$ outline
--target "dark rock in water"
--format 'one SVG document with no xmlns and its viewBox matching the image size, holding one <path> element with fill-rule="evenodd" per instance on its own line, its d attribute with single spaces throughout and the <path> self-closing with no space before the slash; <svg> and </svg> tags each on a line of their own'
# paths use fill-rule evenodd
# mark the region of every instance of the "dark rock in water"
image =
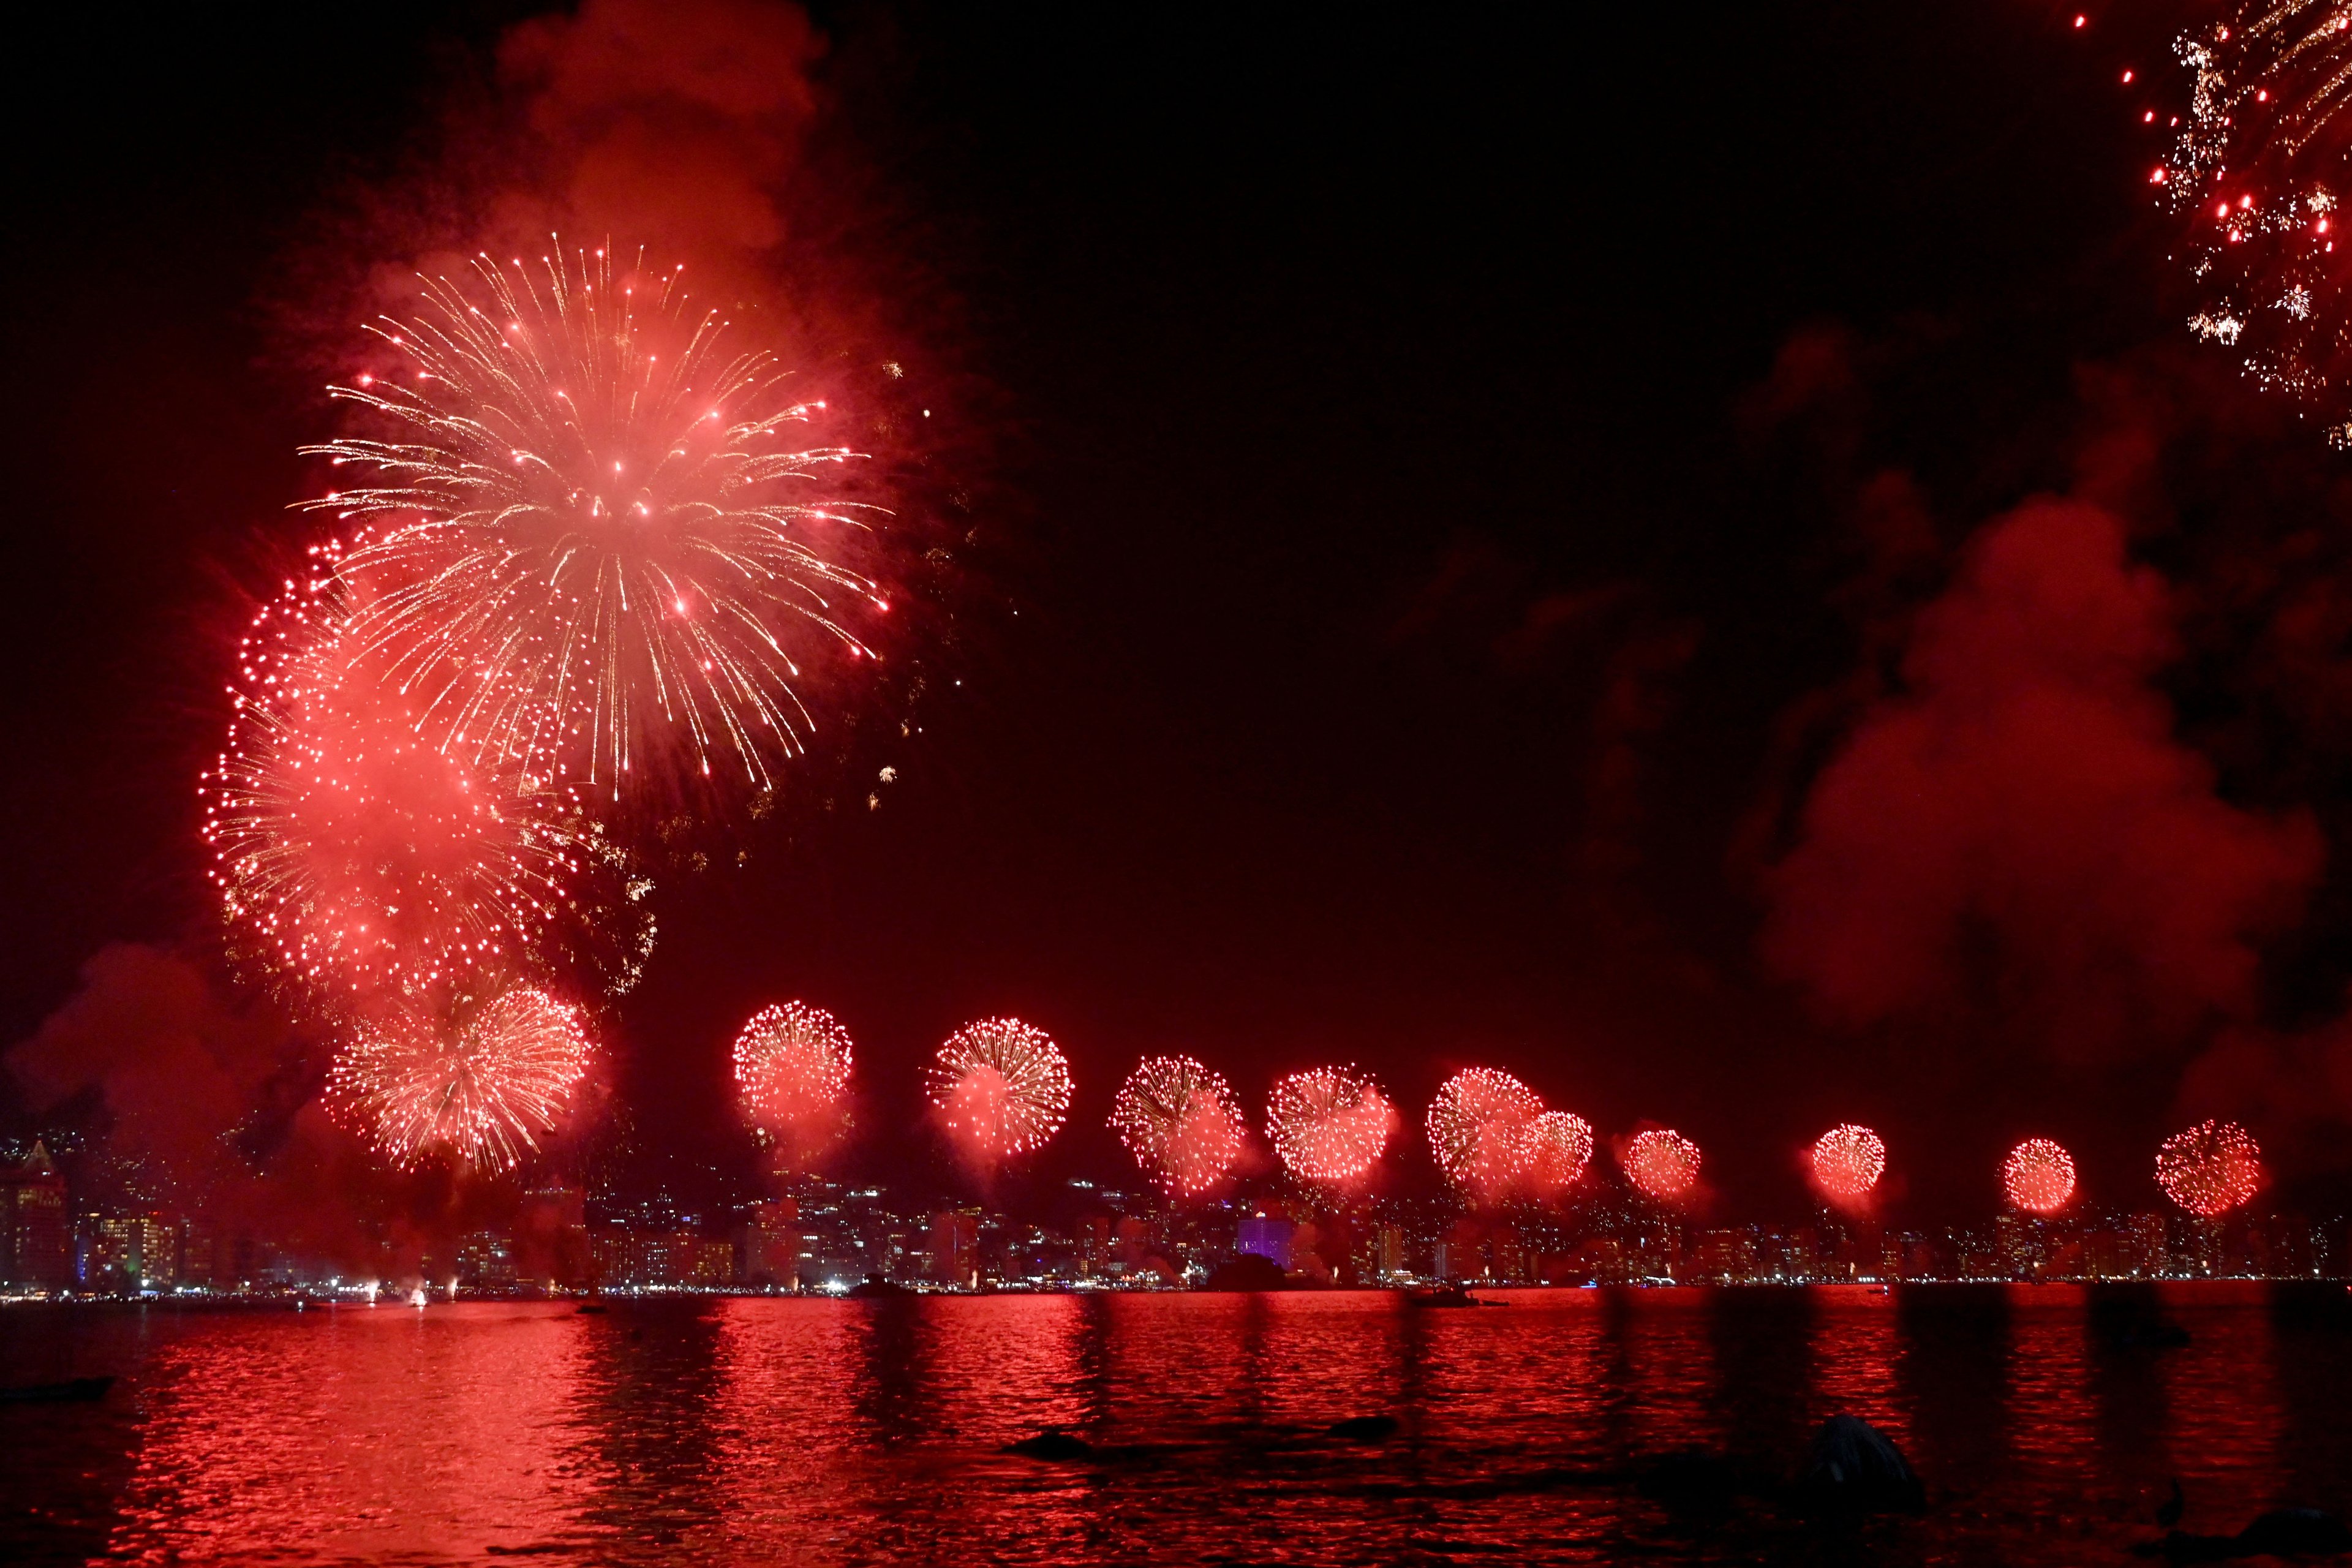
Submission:
<svg viewBox="0 0 2352 1568">
<path fill-rule="evenodd" d="M 1202 1290 L 1220 1292 L 1251 1292 L 1285 1290 L 1291 1288 L 1291 1282 L 1284 1270 L 1270 1259 L 1253 1254 L 1244 1254 L 1220 1265 L 1200 1287 Z"/>
<path fill-rule="evenodd" d="M 1327 1436 L 1355 1441 L 1384 1441 L 1397 1432 L 1400 1424 L 1395 1417 L 1384 1414 L 1348 1418 L 1333 1424 L 1327 1430 Z"/>
<path fill-rule="evenodd" d="M 1738 1473 L 1732 1463 L 1722 1457 L 1696 1450 L 1683 1450 L 1660 1457 L 1643 1472 L 1636 1485 L 1641 1494 L 1664 1507 L 1669 1514 L 1680 1519 L 1720 1519 L 1730 1515 L 1740 1490 Z"/>
<path fill-rule="evenodd" d="M 2157 1510 L 2154 1516 L 2157 1523 L 2169 1531 L 2179 1524 L 2185 1511 L 2186 1502 L 2185 1495 L 2179 1480 L 2175 1477 L 2170 1482 L 2168 1498 Z"/>
<path fill-rule="evenodd" d="M 2337 1555 L 2352 1552 L 2352 1531 L 2336 1515 L 2315 1509 L 2282 1509 L 2264 1513 L 2234 1536 L 2212 1536 L 2171 1531 L 2154 1550 L 2172 1563 L 2202 1563 L 2230 1561 L 2265 1555 L 2286 1557 Z"/>
<path fill-rule="evenodd" d="M 1091 1458 L 1096 1451 L 1093 1446 L 1082 1438 L 1056 1427 L 1049 1427 L 1032 1437 L 1020 1440 L 1006 1446 L 1003 1452 L 1049 1461 L 1070 1461 Z"/>
<path fill-rule="evenodd" d="M 1806 1503 L 1824 1511 L 1873 1513 L 1924 1511 L 1924 1488 L 1893 1442 L 1868 1422 L 1843 1413 L 1828 1420 L 1816 1433 L 1800 1489 Z"/>
<path fill-rule="evenodd" d="M 72 1379 L 56 1383 L 26 1385 L 0 1389 L 0 1403 L 84 1403 L 103 1400 L 115 1380 L 111 1375 Z"/>
</svg>

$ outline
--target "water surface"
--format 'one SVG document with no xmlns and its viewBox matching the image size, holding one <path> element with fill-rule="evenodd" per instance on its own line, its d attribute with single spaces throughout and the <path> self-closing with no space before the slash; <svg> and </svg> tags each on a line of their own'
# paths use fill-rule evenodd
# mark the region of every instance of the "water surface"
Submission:
<svg viewBox="0 0 2352 1568">
<path fill-rule="evenodd" d="M 111 1372 L 121 1379 L 102 1405 L 0 1405 L 0 1557 L 34 1561 L 619 1564 L 1226 1562 L 1284 1563 L 1735 1562 L 2126 1563 L 2170 1476 L 2185 1480 L 2191 1528 L 2227 1532 L 2273 1505 L 2352 1505 L 2352 1305 L 2340 1287 L 2200 1286 L 1496 1291 L 1507 1310 L 1429 1311 L 1384 1293 L 922 1298 L 886 1302 L 715 1298 L 620 1303 L 600 1317 L 552 1303 L 272 1310 L 39 1308 L 0 1310 L 0 1385 Z M 1772 1500 L 1770 1481 L 1795 1469 L 1812 1426 L 1839 1410 L 1862 1414 L 1895 1436 L 1929 1486 L 1929 1513 L 1824 1532 Z M 1643 1495 L 1639 1479 L 1657 1456 L 1690 1448 L 1732 1457 L 1755 1487 L 1727 1517 L 1676 1517 Z M 1103 1451 L 1079 1463 L 1045 1464 L 1000 1451 L 1049 1425 L 1077 1432 Z M 1331 1421 L 1380 1412 L 1401 1424 L 1385 1443 L 1333 1441 Z M 2190 1331 L 2185 1348 L 2135 1345 L 2131 1328 L 2162 1318 Z"/>
</svg>

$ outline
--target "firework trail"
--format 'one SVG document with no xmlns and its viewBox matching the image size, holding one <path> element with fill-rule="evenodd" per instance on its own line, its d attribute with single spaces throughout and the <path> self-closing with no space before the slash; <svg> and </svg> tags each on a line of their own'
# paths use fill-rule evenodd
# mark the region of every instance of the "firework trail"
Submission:
<svg viewBox="0 0 2352 1568">
<path fill-rule="evenodd" d="M 1108 1122 L 1141 1168 L 1171 1194 L 1190 1198 L 1205 1193 L 1222 1180 L 1239 1157 L 1245 1133 L 1240 1107 L 1224 1079 L 1191 1057 L 1144 1058 L 1117 1093 Z"/>
<path fill-rule="evenodd" d="M 730 353 L 719 314 L 688 309 L 679 274 L 617 271 L 603 252 L 561 254 L 533 268 L 478 259 L 471 280 L 427 279 L 419 316 L 375 322 L 383 371 L 330 390 L 395 427 L 399 439 L 346 438 L 304 449 L 370 471 L 376 481 L 306 504 L 381 530 L 340 563 L 352 598 L 351 636 L 416 705 L 424 733 L 450 755 L 495 759 L 614 798 L 656 773 L 710 777 L 719 763 L 753 787 L 771 785 L 776 763 L 801 751 L 814 722 L 799 686 L 818 659 L 871 654 L 852 621 L 888 608 L 876 584 L 847 564 L 878 512 L 821 496 L 817 480 L 856 456 L 843 447 L 796 445 L 824 407 L 786 395 L 787 375 L 771 354 Z"/>
<path fill-rule="evenodd" d="M 733 1047 L 734 1073 L 744 1109 L 752 1124 L 795 1160 L 807 1163 L 840 1136 L 846 1127 L 846 1096 L 852 1070 L 852 1041 L 847 1030 L 826 1011 L 793 1002 L 762 1008 L 747 1022 Z"/>
<path fill-rule="evenodd" d="M 2230 7 L 2225 19 L 2179 39 L 2175 48 L 2195 80 L 2173 150 L 2150 176 L 2162 199 L 2182 222 L 2186 258 L 2207 299 L 2189 325 L 2200 337 L 2231 347 L 2258 383 L 2294 395 L 2323 415 L 2332 444 L 2352 447 L 2352 323 L 2347 312 L 2349 251 L 2339 257 L 2335 244 L 2352 127 L 2343 111 L 2352 94 L 2352 8 L 2340 0 L 2255 0 Z"/>
<path fill-rule="evenodd" d="M 1591 1127 L 1581 1118 L 1567 1111 L 1545 1111 L 1528 1120 L 1519 1131 L 1514 1153 L 1517 1181 L 1532 1195 L 1549 1198 L 1566 1193 L 1580 1179 L 1593 1152 L 1594 1141 Z"/>
<path fill-rule="evenodd" d="M 352 647 L 330 550 L 319 552 L 314 568 L 260 611 L 241 647 L 229 736 L 215 766 L 202 776 L 203 827 L 233 954 L 309 1000 L 336 1006 L 374 994 L 437 998 L 516 972 L 561 973 L 577 983 L 619 992 L 635 980 L 653 939 L 644 882 L 629 876 L 625 858 L 583 815 L 577 798 L 514 770 L 494 768 L 436 751 L 417 735 L 415 711 Z"/>
<path fill-rule="evenodd" d="M 1458 1072 L 1444 1083 L 1426 1112 L 1425 1127 L 1433 1159 L 1447 1179 L 1461 1190 L 1486 1202 L 1501 1197 L 1520 1174 L 1520 1140 L 1527 1126 L 1544 1110 L 1541 1100 L 1534 1091 L 1509 1074 L 1480 1067 Z"/>
<path fill-rule="evenodd" d="M 2213 1217 L 2247 1203 L 2260 1187 L 2263 1178 L 2258 1143 L 2242 1127 L 2231 1122 L 2210 1120 L 2165 1140 L 2157 1156 L 2156 1179 L 2169 1199 L 2182 1209 L 2199 1217 Z"/>
<path fill-rule="evenodd" d="M 2049 1139 L 2036 1138 L 2023 1141 L 2008 1153 L 2000 1172 L 2004 1194 L 2011 1206 L 2035 1215 L 2048 1215 L 2062 1209 L 2074 1194 L 2077 1169 L 2072 1157 L 2063 1146 Z"/>
<path fill-rule="evenodd" d="M 982 1163 L 987 1165 L 1041 1148 L 1061 1128 L 1071 1100 L 1072 1081 L 1066 1058 L 1045 1032 L 1013 1018 L 994 1018 L 971 1024 L 957 1031 L 941 1047 L 927 1074 L 927 1090 L 950 1134 Z"/>
<path fill-rule="evenodd" d="M 1369 1173 L 1381 1158 L 1400 1120 L 1391 1103 L 1370 1077 L 1350 1066 L 1318 1068 L 1290 1074 L 1274 1085 L 1266 1110 L 1268 1139 L 1288 1173 L 1298 1181 L 1328 1184 L 1355 1181 Z"/>
<path fill-rule="evenodd" d="M 1842 1124 L 1822 1134 L 1811 1149 L 1811 1161 L 1813 1177 L 1823 1192 L 1835 1200 L 1849 1203 L 1863 1199 L 1874 1186 L 1885 1170 L 1886 1155 L 1885 1143 L 1874 1131 L 1859 1124 Z"/>
<path fill-rule="evenodd" d="M 1702 1160 L 1700 1147 L 1693 1141 L 1671 1130 L 1645 1130 L 1629 1142 L 1621 1154 L 1621 1163 L 1631 1184 L 1647 1195 L 1662 1202 L 1672 1202 L 1688 1194 L 1696 1184 Z"/>
<path fill-rule="evenodd" d="M 405 1008 L 356 1025 L 331 1068 L 326 1101 L 338 1119 L 355 1125 L 386 1158 L 410 1170 L 438 1153 L 467 1165 L 507 1170 L 559 1126 L 589 1068 L 592 1048 L 576 1012 L 535 989 L 506 991 L 453 1027 Z"/>
</svg>

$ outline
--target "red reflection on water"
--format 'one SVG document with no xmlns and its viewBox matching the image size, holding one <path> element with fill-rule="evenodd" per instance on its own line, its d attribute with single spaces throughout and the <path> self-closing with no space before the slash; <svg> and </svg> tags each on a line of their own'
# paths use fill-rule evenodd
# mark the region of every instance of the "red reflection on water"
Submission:
<svg viewBox="0 0 2352 1568">
<path fill-rule="evenodd" d="M 568 1310 L 517 1306 L 365 1309 L 213 1318 L 164 1350 L 143 1381 L 139 1458 L 109 1549 L 114 1558 L 145 1562 L 373 1559 L 405 1554 L 477 1558 L 489 1547 L 527 1545 L 570 1531 L 593 1479 L 566 1459 L 566 1424 L 582 1359 L 580 1327 Z"/>
<path fill-rule="evenodd" d="M 2090 1396 L 2087 1292 L 2080 1286 L 2016 1284 L 2003 1288 L 2009 1313 L 2009 1348 L 2005 1425 L 2008 1447 L 2018 1461 L 2045 1484 L 2081 1479 L 2084 1471 L 2084 1457 L 2097 1442 L 2094 1404 Z"/>
<path fill-rule="evenodd" d="M 2276 1440 L 2283 1421 L 2268 1288 L 2252 1282 L 2201 1281 L 2160 1285 L 2157 1297 L 2166 1318 L 2189 1331 L 2189 1343 L 2156 1356 L 2168 1412 L 2165 1438 L 2172 1472 L 2182 1478 L 2193 1510 L 2184 1528 L 2206 1533 L 2231 1533 L 2266 1508 L 2310 1500 L 2278 1497 Z"/>
<path fill-rule="evenodd" d="M 1886 1432 L 1900 1446 L 1908 1446 L 1911 1434 L 1910 1412 L 1896 1375 L 1901 1342 L 1895 1294 L 1890 1288 L 1839 1285 L 1811 1288 L 1815 1305 L 1811 1340 L 1811 1382 L 1816 1420 L 1842 1412 L 1860 1415 Z"/>
</svg>

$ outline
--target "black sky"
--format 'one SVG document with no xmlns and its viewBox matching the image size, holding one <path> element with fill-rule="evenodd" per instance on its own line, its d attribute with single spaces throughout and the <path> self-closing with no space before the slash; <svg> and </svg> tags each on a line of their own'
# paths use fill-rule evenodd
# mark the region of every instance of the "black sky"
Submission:
<svg viewBox="0 0 2352 1568">
<path fill-rule="evenodd" d="M 1226 1070 L 1254 1106 L 1276 1072 L 1334 1057 L 1363 1061 L 1414 1108 L 1454 1065 L 1503 1065 L 1610 1131 L 1654 1117 L 1696 1135 L 1729 1205 L 1792 1207 L 1796 1151 L 1831 1120 L 1880 1125 L 1922 1209 L 1986 1206 L 1997 1152 L 2026 1131 L 2053 1131 L 2090 1155 L 2092 1181 L 2135 1203 L 2170 1079 L 2124 1088 L 1843 1037 L 1812 1023 L 1754 957 L 1758 898 L 1735 853 L 1769 784 L 1775 720 L 1856 663 L 1833 498 L 1740 415 L 1793 332 L 1840 327 L 1876 368 L 1853 460 L 1911 468 L 1955 534 L 2037 487 L 2064 484 L 2078 364 L 2123 359 L 2178 331 L 2160 232 L 2137 185 L 2152 151 L 2116 69 L 2167 36 L 2002 0 L 1966 5 L 1299 12 L 923 6 L 826 8 L 831 140 L 853 150 L 883 233 L 919 243 L 937 353 L 984 377 L 992 552 L 972 582 L 953 696 L 929 704 L 877 812 L 849 787 L 740 869 L 665 881 L 656 963 L 614 1026 L 641 1127 L 687 1145 L 724 1126 L 724 1043 L 758 1004 L 793 994 L 832 1007 L 857 1034 L 877 1161 L 901 1145 L 917 1064 L 959 1021 L 1012 1010 L 1065 1039 L 1081 1075 L 1077 1118 L 1057 1160 L 1108 1165 L 1100 1113 L 1136 1054 L 1184 1048 Z M 326 416 L 271 332 L 306 228 L 337 188 L 389 174 L 518 8 L 421 6 L 359 20 L 329 8 L 288 29 L 240 13 L 53 24 L 14 109 L 4 333 L 10 528 L 0 812 L 11 893 L 0 906 L 0 1040 L 28 1034 L 105 942 L 183 940 L 205 921 L 192 778 L 220 728 L 211 700 L 236 602 L 309 481 L 291 454 Z M 1610 720 L 1612 678 L 1654 666 L 1640 714 Z M 1596 759 L 1622 738 L 1632 785 L 1596 792 Z"/>
</svg>

